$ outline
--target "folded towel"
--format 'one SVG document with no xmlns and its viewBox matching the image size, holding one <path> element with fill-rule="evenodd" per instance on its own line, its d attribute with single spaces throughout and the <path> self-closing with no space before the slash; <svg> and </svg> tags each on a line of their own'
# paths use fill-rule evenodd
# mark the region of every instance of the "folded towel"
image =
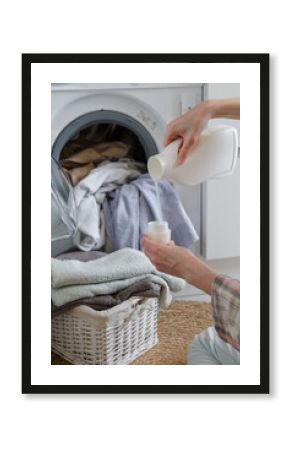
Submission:
<svg viewBox="0 0 290 450">
<path fill-rule="evenodd" d="M 159 284 L 153 283 L 150 279 L 146 278 L 143 280 L 137 281 L 128 287 L 114 294 L 101 295 L 85 298 L 83 298 L 69 302 L 61 306 L 55 306 L 52 302 L 52 318 L 62 313 L 70 310 L 78 306 L 85 305 L 99 311 L 108 309 L 119 304 L 133 296 L 137 296 L 149 298 L 150 297 L 160 297 L 161 286 Z M 72 260 L 83 261 L 83 262 L 95 260 L 106 256 L 106 253 L 98 251 L 85 252 L 79 251 L 75 251 L 69 252 L 60 255 L 55 259 L 62 260 Z"/>
<path fill-rule="evenodd" d="M 132 285 L 135 282 L 149 278 L 151 282 L 161 285 L 160 307 L 165 307 L 169 305 L 172 299 L 170 291 L 180 291 L 185 285 L 185 281 L 179 278 L 168 275 L 157 271 L 145 254 L 139 251 L 133 249 L 125 248 L 96 260 L 87 262 L 83 262 L 72 260 L 60 261 L 52 257 L 51 270 L 52 283 L 51 296 L 54 305 L 61 306 L 67 303 L 81 298 L 92 297 L 98 295 L 113 294 Z"/>
<path fill-rule="evenodd" d="M 141 249 L 140 238 L 146 230 L 149 222 L 161 219 L 156 197 L 156 191 L 155 184 L 148 174 L 145 174 L 107 194 L 106 199 L 103 204 L 106 231 L 113 249 L 116 250 L 126 247 L 131 247 L 137 249 Z M 198 236 L 178 196 L 170 182 L 166 181 L 162 181 L 158 183 L 163 220 L 167 221 L 171 230 L 172 240 L 178 245 L 188 247 L 198 240 Z"/>
<path fill-rule="evenodd" d="M 56 259 L 61 260 L 73 260 L 82 261 L 84 262 L 98 259 L 102 257 L 106 256 L 107 253 L 99 251 L 91 251 L 87 252 L 81 251 L 73 251 L 71 252 L 64 253 L 62 254 L 57 256 Z"/>
<path fill-rule="evenodd" d="M 72 260 L 62 261 L 58 259 L 52 258 L 51 274 L 52 288 L 58 288 L 73 285 L 84 285 L 108 282 L 115 280 L 120 280 L 134 277 L 150 273 L 156 273 L 156 269 L 144 253 L 128 248 L 126 248 L 107 255 L 99 259 L 86 262 Z"/>
<path fill-rule="evenodd" d="M 89 306 L 96 310 L 106 310 L 115 306 L 129 299 L 130 297 L 135 296 L 144 297 L 148 298 L 153 297 L 159 298 L 160 296 L 161 287 L 159 284 L 152 282 L 148 277 L 143 280 L 137 281 L 128 287 L 114 294 L 100 295 L 91 297 L 83 298 L 69 302 L 61 306 L 55 306 L 52 302 L 52 318 L 60 314 L 68 311 L 78 306 L 83 305 Z"/>
</svg>

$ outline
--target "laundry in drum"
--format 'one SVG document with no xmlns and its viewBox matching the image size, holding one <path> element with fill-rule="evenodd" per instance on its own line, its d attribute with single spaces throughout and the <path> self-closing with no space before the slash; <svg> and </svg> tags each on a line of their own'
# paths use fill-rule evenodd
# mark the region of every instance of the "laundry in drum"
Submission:
<svg viewBox="0 0 290 450">
<path fill-rule="evenodd" d="M 159 182 L 159 199 L 157 199 L 155 182 L 151 178 L 147 171 L 147 156 L 143 146 L 135 133 L 124 126 L 110 123 L 97 123 L 78 131 L 63 147 L 59 157 L 58 170 L 62 171 L 62 179 L 69 180 L 69 189 L 66 185 L 67 198 L 62 197 L 63 213 L 68 218 L 69 230 L 74 229 L 70 235 L 70 243 L 66 243 L 66 251 L 76 249 L 87 252 L 97 250 L 110 252 L 129 247 L 142 251 L 140 239 L 146 231 L 150 222 L 162 220 L 167 223 L 172 234 L 172 238 L 177 245 L 189 246 L 198 240 L 198 235 L 182 204 L 174 187 L 169 181 L 163 180 Z"/>
<path fill-rule="evenodd" d="M 64 170 L 66 170 L 74 186 L 89 174 L 92 169 L 96 167 L 102 162 L 106 160 L 114 161 L 126 157 L 138 160 L 136 156 L 142 154 L 142 149 L 137 139 L 130 130 L 125 130 L 122 126 L 101 124 L 92 126 L 88 130 L 84 130 L 66 144 L 61 153 L 60 158 L 60 162 Z"/>
<path fill-rule="evenodd" d="M 67 158 L 61 160 L 62 167 L 67 171 L 73 185 L 77 184 L 90 173 L 90 171 L 94 168 L 101 162 L 105 161 L 106 159 L 115 160 L 126 157 L 129 150 L 127 145 L 121 142 L 107 142 L 109 143 L 92 144 Z"/>
</svg>

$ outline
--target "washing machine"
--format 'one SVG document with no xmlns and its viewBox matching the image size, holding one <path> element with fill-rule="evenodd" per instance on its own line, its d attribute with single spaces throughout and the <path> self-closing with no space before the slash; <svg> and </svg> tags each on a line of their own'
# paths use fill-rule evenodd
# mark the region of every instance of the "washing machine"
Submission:
<svg viewBox="0 0 290 450">
<path fill-rule="evenodd" d="M 52 257 L 74 248 L 72 237 L 73 231 L 73 217 L 71 225 L 64 219 L 63 214 L 68 196 L 68 186 L 60 169 L 59 161 L 62 150 L 68 141 L 72 139 L 85 129 L 96 124 L 114 124 L 129 130 L 136 136 L 142 148 L 144 161 L 153 155 L 163 150 L 163 144 L 166 128 L 166 124 L 203 100 L 205 85 L 201 84 L 140 84 L 136 83 L 126 84 L 68 84 L 56 83 L 51 86 L 51 127 L 52 163 L 52 236 L 56 236 L 52 241 Z M 186 187 L 175 185 L 176 189 L 185 209 L 199 235 L 201 222 L 200 186 Z M 193 251 L 199 253 L 199 243 L 195 243 Z"/>
</svg>

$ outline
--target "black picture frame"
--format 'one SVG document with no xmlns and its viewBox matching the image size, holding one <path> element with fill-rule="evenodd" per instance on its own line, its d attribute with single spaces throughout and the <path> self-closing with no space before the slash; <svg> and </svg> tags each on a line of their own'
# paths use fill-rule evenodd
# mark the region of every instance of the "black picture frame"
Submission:
<svg viewBox="0 0 290 450">
<path fill-rule="evenodd" d="M 227 54 L 22 54 L 22 209 L 22 393 L 36 393 L 119 394 L 242 394 L 269 394 L 269 62 L 270 58 L 269 54 L 244 53 L 234 54 Z M 129 386 L 125 385 L 32 385 L 31 380 L 31 67 L 32 63 L 118 63 L 122 64 L 133 63 L 247 63 L 259 64 L 260 68 L 260 250 L 260 383 L 256 385 L 136 385 Z"/>
</svg>

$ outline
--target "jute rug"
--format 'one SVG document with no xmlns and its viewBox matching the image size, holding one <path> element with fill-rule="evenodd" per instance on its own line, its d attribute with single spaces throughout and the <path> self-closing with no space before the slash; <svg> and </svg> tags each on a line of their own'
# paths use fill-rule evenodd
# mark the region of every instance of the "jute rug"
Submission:
<svg viewBox="0 0 290 450">
<path fill-rule="evenodd" d="M 159 343 L 154 347 L 143 355 L 130 364 L 135 365 L 185 365 L 187 356 L 187 348 L 194 336 L 213 324 L 211 306 L 209 303 L 190 301 L 180 301 L 174 300 L 168 309 L 158 311 L 158 333 Z M 70 364 L 56 355 L 52 353 L 52 365 L 59 365 Z"/>
</svg>

